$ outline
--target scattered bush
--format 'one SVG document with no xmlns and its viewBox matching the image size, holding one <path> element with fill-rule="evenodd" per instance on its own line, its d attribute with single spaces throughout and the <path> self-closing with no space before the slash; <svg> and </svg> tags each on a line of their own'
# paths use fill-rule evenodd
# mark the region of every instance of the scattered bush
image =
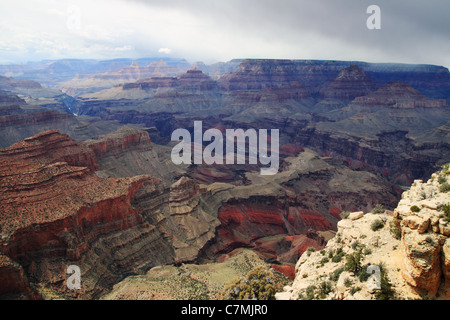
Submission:
<svg viewBox="0 0 450 320">
<path fill-rule="evenodd" d="M 331 281 L 335 281 L 334 282 L 338 281 L 339 278 L 342 272 L 345 270 L 344 267 L 341 267 L 337 269 L 331 273 L 329 277 Z"/>
<path fill-rule="evenodd" d="M 448 204 L 446 204 L 441 207 L 440 210 L 443 211 L 444 215 L 444 219 L 447 221 L 450 221 L 450 203 Z"/>
<path fill-rule="evenodd" d="M 450 174 L 450 163 L 446 163 L 448 164 L 445 164 L 442 166 L 442 170 L 445 175 L 446 175 Z"/>
<path fill-rule="evenodd" d="M 319 293 L 319 297 L 322 299 L 326 297 L 326 295 L 330 293 L 332 291 L 333 287 L 331 283 L 332 282 L 326 281 L 322 281 L 324 282 L 321 282 L 318 289 Z"/>
<path fill-rule="evenodd" d="M 449 191 L 450 191 L 450 184 L 446 182 L 447 183 L 445 183 L 441 185 L 439 190 L 441 191 L 439 192 L 445 193 Z"/>
<path fill-rule="evenodd" d="M 361 283 L 362 282 L 366 282 L 369 278 L 371 275 L 371 274 L 367 272 L 368 266 L 366 265 L 362 267 L 361 268 L 358 272 L 357 275 Z"/>
<path fill-rule="evenodd" d="M 438 182 L 439 184 L 443 184 L 447 182 L 447 180 L 445 176 L 440 175 L 438 178 Z"/>
<path fill-rule="evenodd" d="M 306 288 L 306 300 L 311 300 L 315 299 L 315 292 L 317 288 L 315 285 L 311 285 Z"/>
<path fill-rule="evenodd" d="M 247 300 L 251 299 L 262 300 L 274 300 L 275 296 L 275 289 L 273 283 L 273 275 L 270 271 L 263 267 L 257 267 L 247 273 L 245 279 L 238 279 L 231 282 L 221 291 L 220 295 L 223 300 Z"/>
<path fill-rule="evenodd" d="M 381 204 L 377 204 L 373 210 L 372 211 L 373 214 L 381 214 L 385 212 L 385 210 Z"/>
<path fill-rule="evenodd" d="M 351 254 L 346 257 L 345 270 L 357 274 L 361 269 L 361 252 L 358 251 Z"/>
<path fill-rule="evenodd" d="M 353 242 L 351 246 L 353 250 L 357 250 L 360 245 L 360 242 L 357 240 Z"/>
<path fill-rule="evenodd" d="M 346 286 L 347 288 L 351 286 L 352 284 L 352 282 L 350 278 L 346 278 L 344 281 L 345 288 Z"/>
<path fill-rule="evenodd" d="M 374 221 L 373 221 L 371 225 L 371 230 L 373 231 L 377 231 L 383 228 L 385 224 L 382 220 L 378 219 Z"/>
<path fill-rule="evenodd" d="M 308 247 L 306 251 L 307 253 L 308 258 L 311 254 L 311 253 L 315 252 L 315 248 L 311 247 L 309 247 L 309 249 Z"/>
<path fill-rule="evenodd" d="M 421 211 L 421 209 L 417 206 L 415 205 L 410 208 L 411 212 L 416 212 L 416 213 Z"/>
<path fill-rule="evenodd" d="M 338 248 L 335 254 L 332 258 L 332 262 L 337 263 L 341 261 L 345 254 L 342 249 L 343 248 Z"/>
<path fill-rule="evenodd" d="M 398 226 L 396 222 L 396 219 L 392 219 L 390 223 L 390 232 L 394 239 L 400 240 L 401 238 L 401 230 Z"/>
<path fill-rule="evenodd" d="M 387 273 L 383 264 L 380 264 L 381 278 L 381 289 L 376 291 L 375 295 L 377 300 L 389 300 L 393 299 L 395 293 L 393 289 L 392 290 L 392 285 L 389 278 L 388 279 Z"/>
<path fill-rule="evenodd" d="M 359 287 L 351 287 L 350 290 L 350 294 L 353 295 L 357 292 L 361 290 L 361 287 L 357 286 Z"/>
</svg>

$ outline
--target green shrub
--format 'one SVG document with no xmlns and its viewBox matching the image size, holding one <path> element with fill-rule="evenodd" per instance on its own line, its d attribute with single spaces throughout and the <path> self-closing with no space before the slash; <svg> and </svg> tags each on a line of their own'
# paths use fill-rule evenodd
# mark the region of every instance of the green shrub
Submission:
<svg viewBox="0 0 450 320">
<path fill-rule="evenodd" d="M 351 286 L 352 284 L 352 282 L 350 278 L 346 278 L 344 282 L 345 287 L 347 287 L 347 288 Z"/>
<path fill-rule="evenodd" d="M 440 192 L 445 193 L 449 191 L 450 191 L 450 184 L 446 182 L 447 183 L 442 184 L 440 187 Z"/>
<path fill-rule="evenodd" d="M 329 277 L 331 281 L 336 281 L 334 282 L 338 281 L 339 278 L 342 272 L 345 270 L 344 267 L 341 267 L 337 269 L 332 272 Z"/>
<path fill-rule="evenodd" d="M 259 266 L 255 268 L 247 273 L 246 277 L 243 279 L 238 279 L 231 282 L 221 291 L 220 296 L 223 300 L 247 300 L 251 299 L 264 300 L 274 300 L 276 291 L 273 284 L 274 280 L 274 277 L 272 273 L 264 267 Z"/>
<path fill-rule="evenodd" d="M 311 285 L 306 288 L 306 300 L 311 300 L 315 299 L 315 292 L 317 288 L 315 285 Z"/>
<path fill-rule="evenodd" d="M 311 254 L 311 253 L 315 252 L 315 248 L 311 247 L 309 247 L 309 249 L 308 247 L 306 251 L 307 253 L 308 258 Z"/>
<path fill-rule="evenodd" d="M 411 212 L 416 212 L 416 213 L 421 211 L 421 210 L 418 206 L 414 205 L 410 208 Z"/>
<path fill-rule="evenodd" d="M 373 210 L 372 211 L 373 214 L 381 214 L 385 212 L 385 210 L 381 204 L 377 204 Z"/>
<path fill-rule="evenodd" d="M 339 250 L 338 248 L 335 254 L 332 258 L 332 262 L 337 263 L 341 261 L 345 254 L 342 249 L 343 248 L 339 248 Z"/>
<path fill-rule="evenodd" d="M 444 164 L 442 167 L 442 169 L 443 173 L 447 175 L 450 174 L 450 163 L 446 163 L 448 164 Z"/>
<path fill-rule="evenodd" d="M 358 251 L 351 254 L 346 257 L 345 270 L 350 272 L 357 273 L 361 270 L 361 252 Z"/>
<path fill-rule="evenodd" d="M 439 184 L 443 184 L 447 182 L 447 180 L 445 176 L 441 176 L 441 174 L 438 178 L 438 182 Z"/>
<path fill-rule="evenodd" d="M 327 294 L 328 294 L 332 291 L 333 287 L 330 281 L 324 281 L 319 284 L 318 292 L 319 290 L 319 297 L 323 299 L 324 298 L 325 298 Z"/>
<path fill-rule="evenodd" d="M 360 282 L 364 282 L 368 280 L 371 275 L 371 274 L 367 272 L 368 266 L 363 266 L 357 273 L 358 279 L 359 277 Z"/>
<path fill-rule="evenodd" d="M 441 207 L 440 210 L 443 211 L 444 215 L 444 219 L 447 221 L 450 221 L 450 203 L 448 204 L 446 204 Z"/>
<path fill-rule="evenodd" d="M 353 242 L 351 246 L 353 250 L 357 250 L 360 246 L 360 242 L 357 240 Z"/>
<path fill-rule="evenodd" d="M 396 222 L 396 219 L 392 219 L 390 223 L 390 232 L 394 239 L 400 240 L 401 238 L 401 230 L 398 226 Z"/>
<path fill-rule="evenodd" d="M 375 296 L 377 300 L 389 300 L 393 299 L 395 293 L 393 289 L 392 290 L 392 285 L 389 278 L 388 279 L 387 273 L 382 265 L 380 265 L 381 273 L 381 289 L 376 291 Z"/>
<path fill-rule="evenodd" d="M 361 287 L 357 286 L 359 287 L 351 287 L 350 290 L 350 294 L 353 295 L 357 292 L 361 290 Z"/>
<path fill-rule="evenodd" d="M 378 219 L 374 221 L 373 221 L 371 225 L 371 230 L 373 231 L 377 231 L 383 228 L 385 224 L 382 220 Z"/>
</svg>

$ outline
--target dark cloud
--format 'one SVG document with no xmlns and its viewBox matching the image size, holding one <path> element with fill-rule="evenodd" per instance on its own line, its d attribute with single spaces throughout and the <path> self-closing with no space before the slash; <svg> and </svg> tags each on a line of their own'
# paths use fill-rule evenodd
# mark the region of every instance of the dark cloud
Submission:
<svg viewBox="0 0 450 320">
<path fill-rule="evenodd" d="M 346 45 L 351 49 L 357 47 L 364 51 L 383 52 L 383 58 L 388 57 L 396 61 L 403 58 L 407 62 L 423 62 L 437 63 L 447 55 L 444 49 L 449 49 L 450 37 L 450 20 L 448 16 L 450 9 L 450 1 L 446 0 L 423 1 L 419 0 L 368 0 L 320 0 L 316 1 L 304 0 L 205 0 L 134 0 L 152 7 L 174 8 L 195 15 L 206 22 L 212 28 L 236 32 L 237 37 L 245 33 L 249 38 L 256 37 L 268 40 L 274 39 L 283 41 L 290 45 L 301 39 L 300 35 L 305 34 L 317 35 L 317 42 L 327 38 Z M 366 21 L 369 16 L 366 12 L 367 6 L 375 4 L 381 8 L 382 30 L 367 30 Z M 329 52 L 330 60 L 335 51 L 330 43 Z M 360 58 L 376 60 L 377 56 Z M 442 60 L 440 64 L 449 63 L 449 60 Z"/>
<path fill-rule="evenodd" d="M 203 60 L 210 62 L 240 58 L 333 59 L 436 64 L 450 66 L 450 20 L 447 16 L 450 11 L 450 0 L 314 0 L 101 0 L 94 2 L 83 0 L 77 2 L 82 14 L 81 31 L 67 34 L 65 10 L 73 3 L 69 0 L 59 1 L 43 0 L 40 6 L 32 10 L 28 4 L 33 0 L 22 0 L 23 7 L 3 2 L 0 6 L 0 51 L 13 59 L 31 56 L 31 51 L 60 57 L 70 55 L 79 57 L 108 58 L 120 53 L 132 57 L 157 55 L 160 48 L 167 48 L 172 56 L 183 57 L 193 61 Z M 367 6 L 377 4 L 381 9 L 381 30 L 367 30 Z M 61 12 L 54 18 L 45 12 Z M 122 51 L 116 48 L 131 48 Z"/>
</svg>

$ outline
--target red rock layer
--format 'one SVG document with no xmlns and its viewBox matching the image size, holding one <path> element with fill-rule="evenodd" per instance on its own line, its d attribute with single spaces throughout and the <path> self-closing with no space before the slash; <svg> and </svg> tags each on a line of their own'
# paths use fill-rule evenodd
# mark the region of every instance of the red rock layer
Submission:
<svg viewBox="0 0 450 320">
<path fill-rule="evenodd" d="M 210 247 L 215 253 L 226 252 L 238 247 L 253 247 L 258 251 L 270 258 L 274 258 L 282 261 L 295 263 L 296 259 L 310 246 L 319 248 L 325 245 L 325 240 L 314 232 L 319 231 L 334 230 L 333 225 L 318 212 L 295 207 L 284 209 L 268 203 L 256 203 L 251 201 L 235 203 L 231 202 L 223 205 L 217 214 L 221 224 L 217 229 L 217 243 Z"/>
<path fill-rule="evenodd" d="M 1 254 L 22 266 L 26 273 L 35 281 L 65 290 L 65 268 L 71 264 L 80 265 L 85 285 L 83 291 L 73 293 L 92 297 L 102 292 L 126 273 L 141 267 L 153 265 L 152 259 L 166 261 L 154 247 L 166 252 L 163 244 L 159 244 L 158 236 L 150 226 L 131 204 L 134 195 L 144 184 L 156 184 L 160 182 L 147 176 L 116 179 L 101 179 L 86 167 L 73 167 L 64 162 L 46 164 L 28 161 L 14 162 L 0 160 L 0 228 L 2 235 L 0 242 Z M 0 269 L 0 276 L 14 278 L 21 274 L 17 269 Z M 8 293 L 14 293 L 15 288 L 10 288 Z"/>
<path fill-rule="evenodd" d="M 66 162 L 71 165 L 86 167 L 93 171 L 97 169 L 96 161 L 93 152 L 69 137 L 68 135 L 59 133 L 57 130 L 50 130 L 38 134 L 23 141 L 6 148 L 0 150 L 0 161 L 12 162 L 29 161 L 37 162 L 43 164 L 48 164 L 58 162 Z"/>
<path fill-rule="evenodd" d="M 4 295 L 13 299 L 39 299 L 40 297 L 31 287 L 26 276 L 22 267 L 13 261 L 9 258 L 5 256 L 0 254 L 0 296 Z"/>
<path fill-rule="evenodd" d="M 137 147 L 149 150 L 151 146 L 151 141 L 149 136 L 147 132 L 138 130 L 128 127 L 122 127 L 116 132 L 105 135 L 100 136 L 98 140 L 89 140 L 82 143 L 93 152 L 98 160 L 101 160 L 105 154 L 113 152 L 122 152 L 127 149 L 131 147 Z"/>
<path fill-rule="evenodd" d="M 290 280 L 294 280 L 295 278 L 295 268 L 294 266 L 284 265 L 272 265 L 272 268 L 277 271 L 283 274 L 289 278 Z"/>
</svg>

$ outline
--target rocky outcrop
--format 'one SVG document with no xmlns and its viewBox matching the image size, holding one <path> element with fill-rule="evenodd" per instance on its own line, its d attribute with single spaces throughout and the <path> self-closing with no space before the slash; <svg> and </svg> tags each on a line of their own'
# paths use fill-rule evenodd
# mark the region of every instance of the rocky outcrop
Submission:
<svg viewBox="0 0 450 320">
<path fill-rule="evenodd" d="M 94 153 L 96 158 L 100 161 L 106 153 L 114 153 L 117 157 L 126 150 L 133 147 L 138 147 L 144 150 L 149 150 L 151 147 L 151 141 L 147 132 L 138 130 L 125 126 L 114 132 L 99 136 L 99 138 L 95 140 L 87 140 L 83 142 L 83 145 L 90 149 Z"/>
<path fill-rule="evenodd" d="M 416 180 L 409 190 L 404 192 L 394 212 L 386 211 L 382 213 L 378 210 L 371 213 L 355 212 L 347 215 L 338 223 L 336 236 L 330 240 L 322 251 L 316 253 L 312 249 L 302 255 L 296 266 L 296 276 L 292 286 L 286 287 L 285 291 L 277 294 L 278 299 L 337 299 L 360 300 L 383 299 L 415 299 L 426 296 L 448 299 L 449 272 L 448 241 L 450 234 L 447 229 L 448 209 L 450 198 L 448 193 L 449 165 L 445 165 L 442 171 L 435 173 L 426 183 Z M 380 272 L 378 278 L 369 275 L 374 271 L 368 271 L 369 267 Z M 376 285 L 377 278 L 380 283 Z"/>
<path fill-rule="evenodd" d="M 138 191 L 145 186 L 149 188 L 161 184 L 160 180 L 145 176 L 136 176 L 131 178 L 103 179 L 94 174 L 94 151 L 55 131 L 48 131 L 37 135 L 1 151 L 0 160 L 0 188 L 1 192 L 0 207 L 1 256 L 9 262 L 0 268 L 0 275 L 14 280 L 15 285 L 2 286 L 2 294 L 16 294 L 33 295 L 26 287 L 28 279 L 32 279 L 33 283 L 53 290 L 67 296 L 78 297 L 95 297 L 107 290 L 126 274 L 138 272 L 160 264 L 172 262 L 170 247 L 160 236 L 154 226 L 150 225 L 132 204 Z M 79 265 L 84 288 L 80 291 L 71 291 L 66 288 L 67 275 L 65 271 L 69 265 Z M 72 166 L 62 160 L 86 167 Z"/>
<path fill-rule="evenodd" d="M 441 192 L 441 187 L 448 182 L 448 168 L 443 171 L 433 174 L 431 179 L 426 183 L 416 180 L 409 191 L 404 193 L 394 214 L 399 220 L 402 231 L 402 249 L 404 253 L 404 266 L 402 273 L 406 281 L 417 290 L 434 295 L 438 292 L 440 286 L 444 281 L 444 285 L 449 283 L 448 272 L 447 239 L 450 234 L 450 228 L 447 228 L 447 215 L 442 209 L 449 204 L 450 199 L 447 192 Z"/>
<path fill-rule="evenodd" d="M 364 72 L 361 68 L 356 65 L 352 65 L 346 68 L 339 73 L 338 77 L 329 82 L 325 83 L 319 90 L 319 95 L 324 98 L 346 100 L 352 100 L 357 97 L 364 96 L 374 90 L 375 86 L 369 77 Z"/>
<path fill-rule="evenodd" d="M 69 165 L 76 166 L 86 167 L 93 171 L 97 169 L 95 154 L 90 150 L 69 137 L 68 135 L 59 133 L 57 130 L 50 130 L 38 134 L 23 141 L 6 148 L 0 150 L 0 161 L 9 162 L 15 162 L 28 161 L 46 164 L 61 162 L 67 162 Z"/>
<path fill-rule="evenodd" d="M 29 276 L 35 281 L 50 286 L 55 286 L 60 290 L 64 291 L 66 275 L 64 270 L 70 264 L 80 265 L 86 286 L 83 295 L 94 296 L 107 288 L 124 274 L 142 266 L 142 262 L 138 257 L 145 254 L 154 241 L 147 235 L 151 234 L 151 228 L 130 204 L 131 199 L 138 189 L 146 183 L 156 183 L 145 176 L 125 179 L 102 179 L 96 176 L 87 168 L 70 166 L 66 163 L 7 162 L 1 161 L 1 217 L 2 235 L 1 246 L 2 254 L 21 265 Z M 109 245 L 105 247 L 103 241 L 109 238 Z M 120 234 L 122 241 L 115 241 Z M 117 261 L 118 255 L 122 255 L 121 259 Z"/>
</svg>

